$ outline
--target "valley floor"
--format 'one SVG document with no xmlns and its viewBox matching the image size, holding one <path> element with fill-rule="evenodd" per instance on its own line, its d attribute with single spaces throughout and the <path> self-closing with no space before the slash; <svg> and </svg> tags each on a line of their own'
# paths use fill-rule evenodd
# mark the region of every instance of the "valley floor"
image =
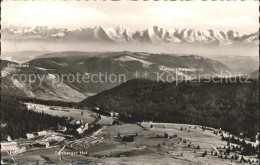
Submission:
<svg viewBox="0 0 260 165">
<path fill-rule="evenodd" d="M 27 151 L 15 155 L 11 155 L 4 151 L 1 151 L 2 159 L 6 159 L 21 164 L 47 164 L 51 163 L 58 164 L 74 164 L 81 163 L 85 164 L 89 163 L 112 164 L 222 164 L 240 164 L 241 155 L 239 152 L 235 153 L 231 152 L 226 158 L 218 158 L 222 153 L 223 155 L 228 142 L 221 140 L 221 136 L 213 133 L 216 129 L 202 129 L 202 127 L 197 125 L 166 123 L 156 123 L 148 122 L 129 124 L 124 123 L 117 125 L 110 125 L 114 119 L 110 117 L 102 116 L 99 121 L 95 121 L 96 114 L 93 112 L 85 110 L 83 115 L 80 115 L 81 110 L 58 107 L 52 108 L 42 105 L 31 104 L 30 106 L 35 107 L 41 112 L 57 115 L 66 116 L 70 115 L 75 118 L 90 122 L 98 122 L 102 125 L 98 130 L 84 137 L 77 139 L 73 139 L 67 138 L 67 135 L 49 130 L 47 135 L 43 138 L 58 137 L 66 138 L 60 143 L 54 144 L 47 147 L 36 147 L 29 145 L 35 142 L 35 139 L 22 139 L 14 140 L 18 143 L 18 147 L 25 147 Z M 257 161 L 257 155 L 249 157 L 244 155 L 245 160 Z M 231 159 L 235 154 L 239 156 L 238 160 Z M 206 156 L 202 154 L 206 152 Z"/>
</svg>

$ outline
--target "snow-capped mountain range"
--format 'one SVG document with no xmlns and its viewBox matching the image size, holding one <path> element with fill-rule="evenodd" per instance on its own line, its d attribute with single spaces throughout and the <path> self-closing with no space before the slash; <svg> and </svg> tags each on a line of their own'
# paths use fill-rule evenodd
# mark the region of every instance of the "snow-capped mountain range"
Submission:
<svg viewBox="0 0 260 165">
<path fill-rule="evenodd" d="M 160 43 L 199 43 L 208 44 L 227 45 L 239 43 L 246 44 L 259 44 L 259 32 L 248 34 L 241 34 L 237 32 L 231 30 L 226 32 L 223 31 L 213 30 L 212 29 L 203 31 L 191 29 L 178 29 L 176 28 L 167 30 L 167 29 L 157 26 L 152 27 L 142 31 L 131 31 L 127 28 L 123 26 L 119 26 L 115 28 L 105 28 L 101 26 L 82 28 L 72 30 L 64 28 L 52 28 L 45 26 L 25 27 L 7 26 L 1 28 L 2 40 L 13 40 L 20 41 L 27 40 L 60 41 L 86 42 L 109 43 L 122 43 L 126 44 L 143 43 L 159 44 Z"/>
</svg>

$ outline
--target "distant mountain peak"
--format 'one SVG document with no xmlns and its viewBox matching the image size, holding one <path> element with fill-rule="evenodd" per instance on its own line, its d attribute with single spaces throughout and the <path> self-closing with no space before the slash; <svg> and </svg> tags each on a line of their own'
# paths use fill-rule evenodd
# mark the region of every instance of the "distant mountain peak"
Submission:
<svg viewBox="0 0 260 165">
<path fill-rule="evenodd" d="M 53 28 L 45 26 L 22 27 L 10 26 L 12 25 L 2 27 L 2 40 L 16 40 L 23 41 L 34 40 L 53 41 L 57 40 L 67 42 L 71 41 L 76 42 L 91 42 L 114 43 L 125 43 L 123 44 L 144 43 L 156 44 L 163 43 L 187 43 L 210 44 L 215 44 L 219 45 L 228 43 L 231 44 L 253 44 L 255 45 L 259 43 L 258 36 L 259 32 L 248 34 L 241 34 L 238 32 L 231 30 L 226 32 L 213 29 L 204 30 L 204 31 L 186 28 L 182 29 L 172 28 L 168 30 L 160 26 L 156 25 L 142 31 L 131 31 L 123 25 L 119 25 L 114 28 L 106 28 L 100 25 L 92 27 L 74 29 L 58 28 Z"/>
</svg>

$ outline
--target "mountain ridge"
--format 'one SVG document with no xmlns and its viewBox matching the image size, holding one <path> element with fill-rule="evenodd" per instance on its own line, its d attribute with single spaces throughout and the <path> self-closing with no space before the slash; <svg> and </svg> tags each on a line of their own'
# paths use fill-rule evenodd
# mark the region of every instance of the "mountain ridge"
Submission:
<svg viewBox="0 0 260 165">
<path fill-rule="evenodd" d="M 8 26 L 2 27 L 2 38 L 5 40 L 19 40 L 17 41 L 27 40 L 58 41 L 62 42 L 63 41 L 86 42 L 103 43 L 107 43 L 136 44 L 140 44 L 138 43 L 147 44 L 159 44 L 164 43 L 168 44 L 172 43 L 209 44 L 221 45 L 240 44 L 254 44 L 254 45 L 259 43 L 258 38 L 259 32 L 248 34 L 242 34 L 232 30 L 226 32 L 217 30 L 210 29 L 202 31 L 203 30 L 187 29 L 179 29 L 175 28 L 171 29 L 166 29 L 159 26 L 154 26 L 150 28 L 140 31 L 131 31 L 126 27 L 121 25 L 114 28 L 105 28 L 101 26 L 89 27 L 75 29 L 59 28 L 53 28 L 45 26 L 26 27 Z"/>
<path fill-rule="evenodd" d="M 8 63 L 12 63 L 9 61 L 2 61 L 1 69 L 2 79 L 2 93 L 13 94 L 15 95 L 19 92 L 21 96 L 34 97 L 45 99 L 79 101 L 86 97 L 114 87 L 128 80 L 135 78 L 133 73 L 138 72 L 140 73 L 139 79 L 141 78 L 145 72 L 149 72 L 147 79 L 156 80 L 160 77 L 166 81 L 170 81 L 177 78 L 190 79 L 193 74 L 198 75 L 212 75 L 228 74 L 233 71 L 222 63 L 217 61 L 199 56 L 191 55 L 183 55 L 181 56 L 165 54 L 160 55 L 156 54 L 131 52 L 107 52 L 99 53 L 77 52 L 57 52 L 55 53 L 48 53 L 25 63 L 29 66 L 27 67 L 8 67 Z M 53 83 L 53 80 L 58 77 L 59 81 L 63 75 L 75 75 L 79 74 L 83 75 L 88 72 L 90 76 L 93 75 L 103 74 L 102 81 L 97 81 L 98 76 L 95 76 L 93 81 L 83 82 L 81 78 L 80 81 L 68 81 L 67 76 L 64 77 L 64 80 Z M 34 83 L 24 82 L 18 78 L 21 74 L 29 76 L 31 74 L 39 76 L 43 79 L 41 81 L 38 77 Z M 176 71 L 176 68 L 191 68 L 204 69 L 200 72 L 184 71 Z M 111 74 L 116 75 L 118 81 L 105 81 Z M 170 68 L 175 70 L 160 70 L 161 67 Z M 124 75 L 125 79 L 119 79 L 119 75 Z M 12 74 L 18 74 L 13 79 Z"/>
</svg>

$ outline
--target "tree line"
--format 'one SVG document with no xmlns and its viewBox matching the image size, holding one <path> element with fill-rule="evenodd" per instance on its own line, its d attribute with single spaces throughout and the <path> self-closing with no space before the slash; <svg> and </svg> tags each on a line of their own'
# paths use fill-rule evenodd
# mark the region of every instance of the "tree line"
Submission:
<svg viewBox="0 0 260 165">
<path fill-rule="evenodd" d="M 21 98 L 6 96 L 2 96 L 1 99 L 1 122 L 7 124 L 5 127 L 1 127 L 1 140 L 4 141 L 8 135 L 13 139 L 19 138 L 21 137 L 25 137 L 26 133 L 30 133 L 45 130 L 50 128 L 51 127 L 57 128 L 59 124 L 61 125 L 65 125 L 66 123 L 66 118 L 54 116 L 47 114 L 35 112 L 32 110 L 28 110 L 26 106 L 20 99 Z"/>
<path fill-rule="evenodd" d="M 145 120 L 157 122 L 161 122 L 182 123 L 202 125 L 217 128 L 221 128 L 238 136 L 241 132 L 246 136 L 251 138 L 251 140 L 255 140 L 255 136 L 258 131 L 259 116 L 258 112 L 259 108 L 258 91 L 258 80 L 251 80 L 250 83 L 230 83 L 226 82 L 224 83 L 188 82 L 183 82 L 176 85 L 175 82 L 169 83 L 156 82 L 147 80 L 135 79 L 127 82 L 110 90 L 105 91 L 86 99 L 80 103 L 80 105 L 97 106 L 108 111 L 118 112 L 124 116 L 129 116 L 129 115 L 137 121 L 141 121 Z"/>
</svg>

